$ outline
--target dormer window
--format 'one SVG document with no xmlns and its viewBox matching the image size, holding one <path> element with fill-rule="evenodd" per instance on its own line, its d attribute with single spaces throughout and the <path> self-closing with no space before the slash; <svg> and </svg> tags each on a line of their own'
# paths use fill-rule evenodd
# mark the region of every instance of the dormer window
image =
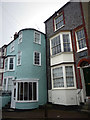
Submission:
<svg viewBox="0 0 90 120">
<path fill-rule="evenodd" d="M 57 14 L 57 15 L 54 20 L 55 30 L 55 31 L 59 29 L 64 26 L 64 16 L 62 12 L 61 14 Z"/>
</svg>

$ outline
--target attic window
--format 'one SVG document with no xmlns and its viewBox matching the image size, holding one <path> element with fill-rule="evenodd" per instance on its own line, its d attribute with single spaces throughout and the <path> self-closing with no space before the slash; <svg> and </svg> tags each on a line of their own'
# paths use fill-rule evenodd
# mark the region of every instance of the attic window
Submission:
<svg viewBox="0 0 90 120">
<path fill-rule="evenodd" d="M 54 28 L 55 26 L 55 31 L 59 29 L 64 26 L 64 18 L 63 11 L 60 15 L 59 12 L 56 17 L 54 19 L 54 26 L 55 24 Z"/>
</svg>

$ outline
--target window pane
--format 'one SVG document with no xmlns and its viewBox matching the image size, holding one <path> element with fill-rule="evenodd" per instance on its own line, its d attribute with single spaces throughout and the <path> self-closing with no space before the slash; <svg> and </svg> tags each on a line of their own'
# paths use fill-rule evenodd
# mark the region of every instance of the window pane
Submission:
<svg viewBox="0 0 90 120">
<path fill-rule="evenodd" d="M 70 43 L 69 34 L 63 34 L 63 40 L 64 52 L 70 52 L 71 51 L 70 48 Z"/>
<path fill-rule="evenodd" d="M 74 82 L 73 71 L 73 67 L 71 66 L 67 66 L 65 67 L 66 73 L 66 81 L 67 87 L 74 87 Z"/>
<path fill-rule="evenodd" d="M 60 28 L 64 23 L 63 20 L 63 14 L 62 14 L 56 18 L 55 19 L 56 29 Z"/>
<path fill-rule="evenodd" d="M 19 88 L 20 86 L 20 100 L 23 100 L 23 83 L 21 81 Z"/>
<path fill-rule="evenodd" d="M 40 42 L 40 33 L 36 32 L 35 33 L 35 38 L 34 42 L 40 44 L 41 40 Z"/>
<path fill-rule="evenodd" d="M 79 48 L 80 49 L 84 48 L 85 46 L 86 48 L 86 41 L 85 36 L 84 29 L 82 29 L 76 32 L 77 36 L 77 40 Z"/>
<path fill-rule="evenodd" d="M 64 87 L 64 85 L 63 72 L 62 67 L 57 68 L 53 69 L 53 87 L 56 88 L 60 87 Z"/>
<path fill-rule="evenodd" d="M 29 100 L 32 100 L 32 83 L 29 83 Z"/>
<path fill-rule="evenodd" d="M 40 53 L 36 52 L 34 54 L 34 64 L 39 65 L 40 65 Z"/>
<path fill-rule="evenodd" d="M 37 96 L 36 91 L 37 93 L 36 87 L 36 83 L 34 81 L 33 86 L 33 100 L 36 100 L 37 98 L 37 97 L 36 94 Z"/>
<path fill-rule="evenodd" d="M 13 62 L 14 58 L 10 58 L 9 65 L 9 69 L 12 70 L 13 70 Z"/>
<path fill-rule="evenodd" d="M 26 81 L 24 84 L 24 100 L 28 100 L 28 83 Z"/>
</svg>

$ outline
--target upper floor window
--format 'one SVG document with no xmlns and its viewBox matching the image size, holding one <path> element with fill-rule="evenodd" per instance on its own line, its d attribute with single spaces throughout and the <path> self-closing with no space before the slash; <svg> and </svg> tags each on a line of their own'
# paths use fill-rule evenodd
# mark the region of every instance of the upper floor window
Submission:
<svg viewBox="0 0 90 120">
<path fill-rule="evenodd" d="M 13 41 L 10 46 L 10 52 L 13 52 L 14 50 L 14 41 Z"/>
<path fill-rule="evenodd" d="M 22 41 L 22 32 L 20 32 L 19 35 L 18 43 L 19 45 Z"/>
<path fill-rule="evenodd" d="M 17 57 L 17 65 L 21 65 L 21 59 L 22 53 L 23 52 L 19 51 Z"/>
<path fill-rule="evenodd" d="M 13 71 L 15 68 L 15 58 L 13 57 L 9 57 L 5 59 L 5 71 L 9 70 L 7 71 Z"/>
<path fill-rule="evenodd" d="M 77 49 L 78 51 L 83 50 L 86 48 L 87 48 L 86 45 L 86 41 L 84 29 L 80 29 L 80 30 L 76 32 L 76 36 L 77 44 Z"/>
<path fill-rule="evenodd" d="M 70 52 L 70 41 L 69 34 L 63 34 L 63 42 L 64 52 Z"/>
<path fill-rule="evenodd" d="M 41 63 L 41 53 L 39 52 L 34 52 L 34 65 L 39 65 L 40 67 Z"/>
<path fill-rule="evenodd" d="M 64 17 L 62 12 L 61 14 L 56 17 L 55 16 L 54 22 L 55 26 L 55 30 L 57 30 L 63 26 L 64 26 Z"/>
<path fill-rule="evenodd" d="M 72 65 L 73 66 L 69 65 L 67 66 L 65 65 L 57 67 L 56 67 L 52 69 L 52 88 L 71 88 L 76 87 L 75 77 L 74 70 L 74 66 Z"/>
<path fill-rule="evenodd" d="M 61 52 L 61 45 L 60 36 L 59 36 L 55 37 L 55 38 L 51 40 L 52 51 L 52 55 L 54 55 Z"/>
<path fill-rule="evenodd" d="M 34 34 L 34 42 L 38 44 L 41 44 L 41 34 L 40 33 L 35 31 Z"/>
<path fill-rule="evenodd" d="M 61 52 L 68 52 L 72 51 L 71 38 L 70 33 L 68 32 L 64 33 L 61 33 L 57 36 L 52 39 L 51 40 L 51 45 L 50 43 L 51 47 L 51 55 L 55 55 Z"/>
<path fill-rule="evenodd" d="M 1 70 L 4 66 L 3 65 L 3 58 L 0 58 L 0 68 Z"/>
</svg>

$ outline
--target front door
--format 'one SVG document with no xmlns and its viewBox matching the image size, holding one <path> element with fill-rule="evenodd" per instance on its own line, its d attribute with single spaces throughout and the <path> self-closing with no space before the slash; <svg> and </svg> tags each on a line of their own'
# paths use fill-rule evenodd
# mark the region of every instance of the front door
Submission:
<svg viewBox="0 0 90 120">
<path fill-rule="evenodd" d="M 16 83 L 14 81 L 14 84 L 12 92 L 12 97 L 11 104 L 11 108 L 15 108 L 16 96 Z"/>
<path fill-rule="evenodd" d="M 86 67 L 88 68 L 83 68 L 84 77 L 86 90 L 86 96 L 90 96 L 90 67 Z"/>
</svg>

